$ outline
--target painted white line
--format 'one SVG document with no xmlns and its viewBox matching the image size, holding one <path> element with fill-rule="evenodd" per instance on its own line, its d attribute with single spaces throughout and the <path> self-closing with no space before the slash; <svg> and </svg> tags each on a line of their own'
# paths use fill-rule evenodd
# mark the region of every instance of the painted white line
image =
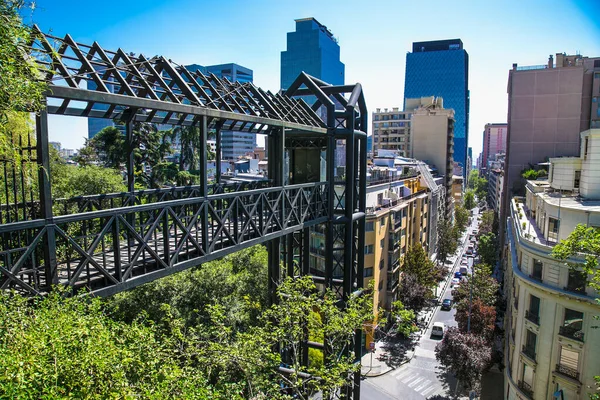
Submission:
<svg viewBox="0 0 600 400">
<path fill-rule="evenodd" d="M 419 375 L 419 373 L 415 373 L 408 376 L 401 380 L 403 383 L 407 384 L 413 380 L 418 379 Z"/>
<path fill-rule="evenodd" d="M 431 384 L 431 380 L 426 380 L 414 388 L 415 391 L 419 392 L 429 385 Z"/>
<path fill-rule="evenodd" d="M 405 369 L 400 373 L 395 376 L 396 379 L 401 379 L 409 374 L 414 372 L 414 371 L 409 369 Z"/>
<path fill-rule="evenodd" d="M 422 377 L 419 377 L 419 378 L 413 381 L 409 384 L 407 385 L 412 388 L 414 386 L 426 378 Z"/>
<path fill-rule="evenodd" d="M 431 386 L 426 389 L 420 392 L 420 394 L 424 396 L 429 392 L 435 389 L 435 386 Z"/>
</svg>

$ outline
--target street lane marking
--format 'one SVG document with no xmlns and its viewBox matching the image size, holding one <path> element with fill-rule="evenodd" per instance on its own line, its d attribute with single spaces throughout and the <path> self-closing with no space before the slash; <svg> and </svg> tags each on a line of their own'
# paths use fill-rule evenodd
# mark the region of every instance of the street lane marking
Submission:
<svg viewBox="0 0 600 400">
<path fill-rule="evenodd" d="M 426 380 L 414 388 L 415 391 L 419 392 L 429 385 L 432 381 L 428 379 Z"/>
<path fill-rule="evenodd" d="M 408 376 L 403 378 L 398 378 L 397 376 L 397 379 L 399 379 L 404 383 L 406 384 L 414 379 L 419 377 L 419 373 L 413 373 Z"/>
<path fill-rule="evenodd" d="M 402 373 L 401 373 L 394 377 L 399 380 L 403 378 L 409 374 L 412 373 L 414 373 L 414 370 L 406 369 L 407 370 L 403 370 Z"/>
<path fill-rule="evenodd" d="M 413 381 L 409 384 L 407 385 L 412 388 L 414 386 L 426 378 L 422 377 L 419 377 L 419 378 Z"/>
<path fill-rule="evenodd" d="M 429 392 L 435 389 L 435 386 L 431 386 L 429 387 L 425 390 L 421 392 L 419 393 L 424 396 Z"/>
</svg>

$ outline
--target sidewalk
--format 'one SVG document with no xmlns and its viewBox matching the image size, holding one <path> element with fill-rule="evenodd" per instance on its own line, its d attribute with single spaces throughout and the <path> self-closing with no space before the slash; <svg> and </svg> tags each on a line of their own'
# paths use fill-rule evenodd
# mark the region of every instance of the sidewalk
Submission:
<svg viewBox="0 0 600 400">
<path fill-rule="evenodd" d="M 436 289 L 436 298 L 432 301 L 432 305 L 418 314 L 417 320 L 421 329 L 412 335 L 412 344 L 410 340 L 403 341 L 399 340 L 382 340 L 375 343 L 375 348 L 374 352 L 367 352 L 361 358 L 361 374 L 366 377 L 374 377 L 383 375 L 411 361 L 413 357 L 421 335 L 425 334 L 429 327 L 437 309 L 441 303 L 445 292 L 452 279 L 454 272 L 464 250 L 464 246 L 467 236 L 465 234 L 461 239 L 461 247 L 457 252 L 448 258 L 447 264 L 450 265 L 448 277 L 443 281 L 439 283 Z"/>
</svg>

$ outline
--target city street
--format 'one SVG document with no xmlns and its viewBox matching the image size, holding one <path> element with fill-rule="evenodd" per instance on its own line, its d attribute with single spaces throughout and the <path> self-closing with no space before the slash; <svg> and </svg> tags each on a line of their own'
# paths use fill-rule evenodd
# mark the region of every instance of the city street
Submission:
<svg viewBox="0 0 600 400">
<path fill-rule="evenodd" d="M 438 305 L 426 332 L 420 337 L 413 357 L 410 362 L 381 376 L 366 379 L 362 382 L 361 393 L 361 398 L 369 400 L 386 399 L 422 400 L 435 395 L 451 396 L 455 394 L 458 382 L 451 374 L 447 374 L 435 358 L 435 348 L 441 339 L 437 337 L 431 338 L 431 328 L 434 322 L 442 322 L 448 327 L 457 325 L 454 320 L 455 308 L 445 312 Z M 474 208 L 472 222 L 463 238 L 455 256 L 451 258 L 452 266 L 448 279 L 452 279 L 454 272 L 459 270 L 461 258 L 464 253 L 469 242 L 468 238 L 471 233 L 478 225 L 478 209 Z M 452 298 L 450 285 L 447 284 L 442 299 Z M 472 260 L 469 256 L 469 271 L 471 272 Z M 468 394 L 458 392 L 458 396 L 468 396 Z"/>
</svg>

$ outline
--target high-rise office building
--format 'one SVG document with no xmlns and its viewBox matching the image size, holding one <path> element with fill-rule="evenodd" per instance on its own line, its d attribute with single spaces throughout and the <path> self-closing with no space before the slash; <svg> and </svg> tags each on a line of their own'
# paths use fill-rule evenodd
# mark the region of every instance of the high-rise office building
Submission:
<svg viewBox="0 0 600 400">
<path fill-rule="evenodd" d="M 468 53 L 464 50 L 462 41 L 457 39 L 444 40 L 413 43 L 412 53 L 407 53 L 404 98 L 417 98 L 431 96 L 442 97 L 446 108 L 454 110 L 455 125 L 454 130 L 454 160 L 458 162 L 462 168 L 464 174 L 469 169 L 466 165 L 467 161 L 469 106 L 468 74 L 469 64 Z"/>
<path fill-rule="evenodd" d="M 223 130 L 221 133 L 221 151 L 223 160 L 234 160 L 249 153 L 253 152 L 257 145 L 256 135 L 244 132 L 237 132 Z M 193 72 L 197 70 L 205 74 L 213 74 L 219 78 L 225 78 L 232 82 L 241 82 L 239 83 L 253 82 L 253 70 L 234 63 L 228 63 L 219 65 L 203 66 L 195 64 L 186 66 L 187 69 Z"/>
<path fill-rule="evenodd" d="M 106 127 L 115 126 L 125 134 L 125 126 L 121 124 L 116 126 L 115 122 L 111 119 L 103 118 L 98 118 L 88 117 L 88 139 L 92 139 L 96 134 Z M 95 103 L 93 109 L 95 111 L 107 111 L 109 107 L 108 105 L 104 104 Z M 88 90 L 97 90 L 97 84 L 91 79 L 87 81 L 87 86 Z M 108 83 L 104 83 L 109 92 L 114 93 L 114 85 Z M 97 72 L 100 72 L 104 71 L 104 68 L 97 68 Z M 109 76 L 108 81 L 112 81 L 115 79 Z"/>
<path fill-rule="evenodd" d="M 344 85 L 345 73 L 345 66 L 340 60 L 340 46 L 330 30 L 315 19 L 311 17 L 296 20 L 296 31 L 287 33 L 287 49 L 281 52 L 281 89 L 287 89 L 302 71 L 333 85 Z"/>
<path fill-rule="evenodd" d="M 503 123 L 489 123 L 485 125 L 483 136 L 482 163 L 482 169 L 487 168 L 487 164 L 490 159 L 494 159 L 495 155 L 506 151 L 507 124 Z"/>
</svg>

